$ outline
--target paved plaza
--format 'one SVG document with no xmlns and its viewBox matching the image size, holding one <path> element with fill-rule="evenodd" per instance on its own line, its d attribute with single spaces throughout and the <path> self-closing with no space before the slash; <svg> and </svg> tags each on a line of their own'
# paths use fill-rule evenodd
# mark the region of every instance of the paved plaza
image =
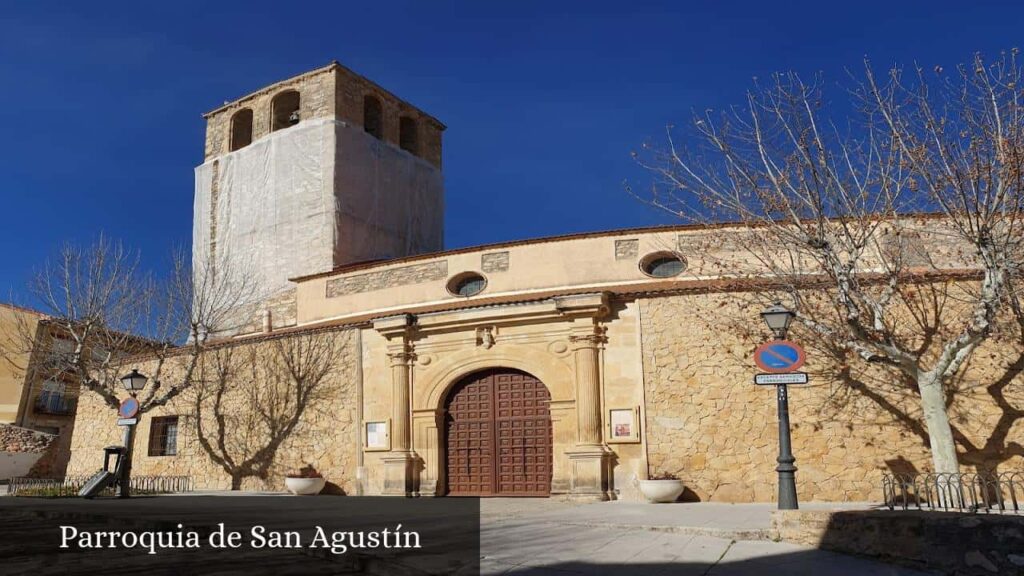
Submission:
<svg viewBox="0 0 1024 576">
<path fill-rule="evenodd" d="M 906 576 L 930 574 L 862 558 L 767 539 L 772 504 L 723 504 L 719 503 L 663 504 L 616 502 L 583 505 L 536 499 L 488 499 L 481 501 L 481 571 L 488 575 L 558 575 L 581 574 L 741 576 L 771 574 L 801 576 Z M 824 508 L 865 509 L 867 504 L 810 504 L 801 506 L 806 509 Z"/>
<path fill-rule="evenodd" d="M 110 529 L 125 522 L 132 526 L 155 525 L 166 529 L 186 517 L 191 525 L 213 525 L 219 521 L 277 522 L 300 530 L 316 524 L 349 525 L 380 522 L 382 509 L 394 505 L 409 525 L 425 519 L 436 528 L 431 540 L 450 550 L 477 540 L 458 536 L 457 530 L 479 532 L 480 573 L 490 575 L 557 575 L 582 574 L 742 576 L 755 574 L 864 576 L 877 575 L 906 576 L 928 574 L 866 559 L 770 540 L 771 504 L 655 504 L 620 502 L 582 504 L 549 499 L 484 499 L 479 502 L 479 525 L 475 500 L 461 499 L 424 499 L 297 497 L 277 494 L 204 493 L 200 495 L 135 498 L 130 501 L 0 497 L 0 532 L 7 543 L 26 538 L 40 542 L 53 539 L 54 522 Z M 117 553 L 122 562 L 112 574 L 152 573 L 233 574 L 245 565 L 247 573 L 305 574 L 359 573 L 420 575 L 454 573 L 429 565 L 429 558 L 412 561 L 399 555 L 363 562 L 339 557 L 328 563 L 304 550 L 283 550 L 267 556 L 241 550 L 238 555 L 180 555 L 172 562 L 161 561 L 167 556 Z M 109 572 L 110 551 L 92 550 L 76 556 L 71 564 L 52 554 L 53 545 L 33 552 L 18 546 L 1 546 L 6 574 L 92 574 L 101 569 Z M 846 509 L 867 509 L 867 504 L 838 505 Z M 806 509 L 838 506 L 805 504 Z M 460 514 L 470 522 L 460 521 L 452 514 Z M 476 574 L 474 568 L 458 574 Z"/>
</svg>

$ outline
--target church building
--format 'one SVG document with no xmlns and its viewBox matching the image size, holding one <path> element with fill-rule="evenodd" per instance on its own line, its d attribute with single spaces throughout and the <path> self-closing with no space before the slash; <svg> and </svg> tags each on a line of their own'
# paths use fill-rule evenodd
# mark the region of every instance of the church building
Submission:
<svg viewBox="0 0 1024 576">
<path fill-rule="evenodd" d="M 409 496 L 536 496 L 592 500 L 641 499 L 637 481 L 661 474 L 677 475 L 688 486 L 683 498 L 731 502 L 772 501 L 776 496 L 777 417 L 774 388 L 754 385 L 753 341 L 729 329 L 726 318 L 747 318 L 755 331 L 762 330 L 759 309 L 739 307 L 728 295 L 717 262 L 744 259 L 729 239 L 743 228 L 654 227 L 573 234 L 446 250 L 444 244 L 444 185 L 442 159 L 444 123 L 336 62 L 263 88 L 208 112 L 204 160 L 195 170 L 193 260 L 196 269 L 223 266 L 247 269 L 259 278 L 263 297 L 229 338 L 242 344 L 314 330 L 333 330 L 348 352 L 338 374 L 340 391 L 310 413 L 278 451 L 273 476 L 247 489 L 280 489 L 286 470 L 310 464 L 347 494 Z M 834 384 L 813 374 L 827 369 L 812 356 L 807 363 L 813 382 L 789 389 L 799 492 L 802 500 L 878 500 L 882 473 L 905 465 L 924 472 L 929 466 L 928 446 L 870 398 L 854 395 L 836 410 Z M 188 403 L 177 401 L 145 415 L 138 427 L 135 475 L 188 475 L 200 489 L 227 489 L 231 480 L 196 444 Z M 69 475 L 95 471 L 103 446 L 121 441 L 110 409 L 84 395 L 79 404 Z M 973 403 L 974 425 L 963 428 L 983 440 L 998 411 L 981 406 Z M 893 400 L 913 414 L 912 397 Z M 971 376 L 984 380 L 986 366 L 973 366 Z"/>
</svg>

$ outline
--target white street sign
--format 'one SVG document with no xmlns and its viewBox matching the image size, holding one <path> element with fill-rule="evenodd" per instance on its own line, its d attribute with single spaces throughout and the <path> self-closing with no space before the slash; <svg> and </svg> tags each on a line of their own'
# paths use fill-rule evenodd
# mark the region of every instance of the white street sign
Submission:
<svg viewBox="0 0 1024 576">
<path fill-rule="evenodd" d="M 795 372 L 791 373 L 764 373 L 755 375 L 755 384 L 760 385 L 800 384 L 807 384 L 809 380 L 807 373 L 801 372 Z"/>
</svg>

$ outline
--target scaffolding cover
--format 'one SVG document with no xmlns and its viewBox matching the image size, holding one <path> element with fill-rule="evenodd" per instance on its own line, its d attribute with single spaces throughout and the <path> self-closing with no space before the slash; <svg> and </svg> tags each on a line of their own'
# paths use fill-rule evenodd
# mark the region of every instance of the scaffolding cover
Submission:
<svg viewBox="0 0 1024 576">
<path fill-rule="evenodd" d="M 215 158 L 196 168 L 193 243 L 193 268 L 198 274 L 210 261 L 214 267 L 255 275 L 263 299 L 290 287 L 289 278 L 331 270 L 335 267 L 354 262 L 398 257 L 443 249 L 443 183 L 440 170 L 424 160 L 377 139 L 360 129 L 332 119 L 313 119 L 273 133 L 240 150 Z"/>
</svg>

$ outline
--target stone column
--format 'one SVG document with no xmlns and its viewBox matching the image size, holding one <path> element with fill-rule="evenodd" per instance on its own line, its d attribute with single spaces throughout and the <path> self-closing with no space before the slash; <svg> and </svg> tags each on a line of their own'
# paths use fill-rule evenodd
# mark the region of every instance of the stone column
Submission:
<svg viewBox="0 0 1024 576">
<path fill-rule="evenodd" d="M 572 466 L 570 495 L 575 499 L 590 500 L 608 500 L 611 494 L 609 483 L 612 451 L 603 443 L 601 420 L 601 382 L 599 366 L 600 348 L 604 340 L 602 335 L 595 330 L 587 333 L 571 335 L 570 340 L 575 362 L 577 433 L 577 445 L 568 455 Z"/>
<path fill-rule="evenodd" d="M 397 352 L 388 353 L 389 362 L 392 374 L 392 451 L 403 452 L 410 451 L 410 424 L 409 420 L 410 410 L 410 371 L 412 359 L 412 353 L 404 349 Z"/>
<path fill-rule="evenodd" d="M 384 466 L 384 494 L 398 496 L 416 496 L 416 478 L 418 457 L 411 449 L 410 434 L 410 374 L 414 357 L 408 346 L 403 342 L 400 348 L 391 350 L 388 354 L 392 375 L 391 453 L 383 458 Z"/>
<path fill-rule="evenodd" d="M 576 393 L 578 446 L 601 446 L 600 378 L 598 365 L 601 337 L 596 334 L 569 337 L 574 354 L 576 377 Z"/>
</svg>

